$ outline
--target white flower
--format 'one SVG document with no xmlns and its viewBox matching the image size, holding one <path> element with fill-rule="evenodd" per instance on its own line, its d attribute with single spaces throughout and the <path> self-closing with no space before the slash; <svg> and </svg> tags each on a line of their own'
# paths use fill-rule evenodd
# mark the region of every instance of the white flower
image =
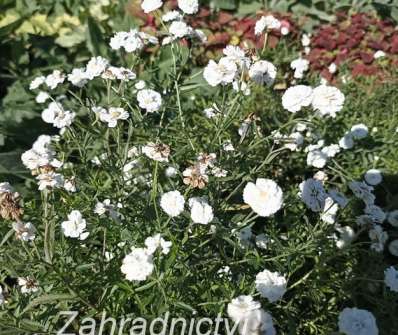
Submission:
<svg viewBox="0 0 398 335">
<path fill-rule="evenodd" d="M 234 299 L 228 304 L 227 311 L 228 315 L 233 321 L 238 322 L 246 318 L 247 314 L 253 311 L 257 310 L 261 308 L 261 306 L 260 302 L 254 300 L 252 296 L 248 296 L 242 295 Z"/>
<path fill-rule="evenodd" d="M 127 52 L 130 53 L 141 50 L 146 43 L 158 44 L 158 39 L 155 37 L 150 35 L 143 32 L 140 32 L 136 29 L 132 29 L 128 32 L 118 32 L 111 38 L 110 43 L 111 48 L 115 50 L 122 48 Z"/>
<path fill-rule="evenodd" d="M 183 37 L 191 35 L 193 31 L 192 27 L 191 27 L 184 22 L 182 21 L 173 21 L 170 26 L 169 28 L 169 32 L 176 38 L 183 38 Z"/>
<path fill-rule="evenodd" d="M 64 74 L 62 74 L 62 72 L 58 70 L 54 70 L 52 73 L 45 78 L 45 82 L 47 86 L 51 89 L 55 89 L 58 85 L 64 82 L 65 78 Z"/>
<path fill-rule="evenodd" d="M 386 214 L 385 213 L 380 207 L 373 204 L 370 204 L 366 205 L 364 212 L 372 217 L 373 220 L 378 223 L 382 223 L 386 218 Z"/>
<path fill-rule="evenodd" d="M 193 14 L 197 13 L 199 9 L 199 5 L 198 0 L 178 0 L 178 7 L 186 14 Z"/>
<path fill-rule="evenodd" d="M 377 50 L 374 54 L 374 59 L 377 59 L 382 58 L 386 56 L 386 53 L 385 52 L 381 50 Z"/>
<path fill-rule="evenodd" d="M 222 177 L 226 177 L 228 173 L 226 170 L 222 169 L 219 167 L 213 167 L 211 170 L 211 174 L 212 174 L 216 177 L 220 178 Z"/>
<path fill-rule="evenodd" d="M 372 313 L 366 310 L 354 308 L 344 308 L 342 312 L 339 315 L 338 321 L 339 331 L 347 335 L 378 335 L 378 329 L 376 324 L 376 320 Z"/>
<path fill-rule="evenodd" d="M 62 222 L 61 227 L 63 232 L 66 237 L 77 238 L 81 240 L 83 240 L 87 238 L 90 232 L 86 232 L 86 221 L 82 216 L 81 212 L 77 210 L 72 210 L 70 214 L 68 214 L 68 220 Z"/>
<path fill-rule="evenodd" d="M 343 149 L 350 149 L 354 146 L 354 142 L 352 134 L 350 132 L 346 132 L 346 133 L 339 141 L 339 146 Z"/>
<path fill-rule="evenodd" d="M 1 184 L 0 182 L 0 194 L 5 193 L 13 193 L 14 191 L 14 190 L 10 183 L 6 182 L 2 182 Z"/>
<path fill-rule="evenodd" d="M 270 302 L 274 302 L 281 299 L 286 291 L 287 282 L 284 276 L 281 275 L 277 272 L 272 272 L 268 270 L 265 270 L 257 274 L 255 282 L 257 290 L 260 292 L 261 296 L 267 298 Z"/>
<path fill-rule="evenodd" d="M 323 153 L 327 155 L 327 157 L 332 158 L 330 157 L 334 157 L 340 152 L 340 148 L 339 145 L 335 144 L 331 144 L 331 145 L 323 147 L 322 150 Z"/>
<path fill-rule="evenodd" d="M 388 213 L 387 221 L 393 226 L 396 227 L 398 227 L 398 210 L 395 210 Z"/>
<path fill-rule="evenodd" d="M 102 73 L 101 77 L 104 79 L 110 79 L 112 80 L 117 79 L 122 81 L 126 81 L 133 80 L 136 78 L 136 74 L 128 68 L 122 67 L 109 66 L 106 70 L 106 71 Z"/>
<path fill-rule="evenodd" d="M 47 135 L 40 135 L 34 143 L 31 149 L 27 151 L 22 154 L 21 159 L 23 163 L 27 168 L 31 170 L 35 170 L 40 167 L 49 165 L 53 167 L 58 168 L 62 166 L 62 163 L 55 158 L 55 152 L 50 147 L 51 141 L 51 137 Z"/>
<path fill-rule="evenodd" d="M 331 197 L 327 197 L 325 200 L 325 205 L 322 213 L 320 219 L 324 222 L 331 224 L 335 223 L 336 219 L 337 212 L 339 207 L 338 208 L 338 204 L 334 202 L 334 201 Z"/>
<path fill-rule="evenodd" d="M 309 68 L 309 61 L 305 59 L 301 58 L 300 58 L 293 60 L 290 64 L 291 69 L 295 70 L 294 73 L 294 78 L 299 79 L 303 78 L 304 74 Z"/>
<path fill-rule="evenodd" d="M 281 22 L 277 19 L 271 15 L 266 15 L 268 16 L 263 16 L 256 22 L 255 27 L 255 35 L 260 35 L 265 29 L 270 30 L 274 29 L 278 30 L 281 26 Z"/>
<path fill-rule="evenodd" d="M 70 74 L 68 74 L 68 81 L 69 81 L 74 85 L 78 87 L 83 87 L 87 82 L 86 73 L 84 68 L 74 68 Z"/>
<path fill-rule="evenodd" d="M 129 117 L 129 113 L 125 110 L 122 108 L 110 107 L 109 110 L 103 109 L 102 108 L 99 114 L 99 117 L 101 121 L 107 123 L 109 128 L 113 128 L 117 126 L 118 119 L 119 120 L 127 120 Z"/>
<path fill-rule="evenodd" d="M 328 68 L 329 73 L 333 74 L 336 73 L 337 69 L 337 67 L 335 63 L 331 63 Z"/>
<path fill-rule="evenodd" d="M 377 252 L 383 252 L 385 243 L 388 239 L 388 233 L 384 231 L 382 227 L 378 225 L 376 225 L 370 230 L 369 231 L 369 239 L 370 237 L 372 243 L 371 245 L 371 249 Z"/>
<path fill-rule="evenodd" d="M 216 86 L 220 84 L 225 85 L 233 82 L 236 76 L 237 72 L 237 67 L 236 63 L 227 57 L 220 58 L 218 65 L 214 60 L 210 60 L 207 66 L 205 67 L 203 75 L 208 84 L 212 86 Z"/>
<path fill-rule="evenodd" d="M 392 266 L 391 266 L 385 270 L 384 273 L 385 277 L 384 281 L 386 286 L 390 288 L 391 291 L 398 292 L 398 271 Z"/>
<path fill-rule="evenodd" d="M 243 198 L 244 202 L 250 206 L 254 212 L 260 216 L 265 217 L 271 216 L 275 213 L 282 207 L 283 201 L 283 194 L 282 190 L 273 180 L 261 178 L 257 178 L 256 183 L 249 182 L 245 187 L 243 193 Z"/>
<path fill-rule="evenodd" d="M 181 20 L 182 18 L 182 16 L 178 11 L 174 10 L 173 10 L 166 13 L 162 16 L 162 20 L 165 22 L 168 22 L 176 20 Z"/>
<path fill-rule="evenodd" d="M 213 219 L 214 217 L 212 208 L 204 198 L 196 197 L 192 198 L 190 198 L 188 202 L 191 210 L 191 218 L 194 223 L 202 224 L 206 224 L 210 223 Z"/>
<path fill-rule="evenodd" d="M 112 204 L 110 199 L 105 199 L 105 200 L 101 202 L 97 202 L 96 207 L 95 205 L 94 211 L 97 215 L 102 216 L 106 214 L 108 212 L 110 217 L 116 221 L 119 221 L 120 214 L 117 210 L 115 205 Z M 121 207 L 123 206 L 119 203 L 117 207 Z"/>
<path fill-rule="evenodd" d="M 313 95 L 313 90 L 311 87 L 304 85 L 298 85 L 290 87 L 286 90 L 282 97 L 282 104 L 284 108 L 290 112 L 295 113 L 301 110 L 302 107 L 308 107 L 312 103 Z"/>
<path fill-rule="evenodd" d="M 73 193 L 77 191 L 75 178 L 73 176 L 72 178 L 66 179 L 63 186 L 66 191 Z"/>
<path fill-rule="evenodd" d="M 302 36 L 301 41 L 302 46 L 307 47 L 310 45 L 311 39 L 311 35 L 309 34 L 304 33 Z"/>
<path fill-rule="evenodd" d="M 41 91 L 40 91 L 36 97 L 35 99 L 37 103 L 45 103 L 50 97 L 50 96 L 47 92 Z"/>
<path fill-rule="evenodd" d="M 161 249 L 161 251 L 164 255 L 168 254 L 172 245 L 172 243 L 163 239 L 160 234 L 159 234 L 154 235 L 154 236 L 146 238 L 145 243 L 146 246 L 149 253 L 152 254 L 158 249 Z"/>
<path fill-rule="evenodd" d="M 150 113 L 158 111 L 161 107 L 162 103 L 162 99 L 161 95 L 157 92 L 151 89 L 141 89 L 137 94 L 137 99 L 140 107 Z"/>
<path fill-rule="evenodd" d="M 211 108 L 207 108 L 203 110 L 203 115 L 204 113 L 205 117 L 210 119 L 213 118 L 218 115 L 218 113 L 214 108 L 210 107 Z"/>
<path fill-rule="evenodd" d="M 125 275 L 127 280 L 132 281 L 144 281 L 152 274 L 154 267 L 152 255 L 146 248 L 133 248 L 130 254 L 126 255 L 122 262 L 121 271 Z"/>
<path fill-rule="evenodd" d="M 312 104 L 313 108 L 319 112 L 322 116 L 329 115 L 332 117 L 336 117 L 336 112 L 340 111 L 343 107 L 344 102 L 345 98 L 343 93 L 337 88 L 332 86 L 320 85 L 313 90 L 313 99 Z"/>
<path fill-rule="evenodd" d="M 134 86 L 137 90 L 141 90 L 145 88 L 146 86 L 146 85 L 145 81 L 141 80 L 137 81 L 134 85 Z"/>
<path fill-rule="evenodd" d="M 29 88 L 31 90 L 37 89 L 39 87 L 44 83 L 45 83 L 46 77 L 42 76 L 39 76 L 35 78 L 31 81 Z"/>
<path fill-rule="evenodd" d="M 171 178 L 173 178 L 177 176 L 178 170 L 174 167 L 170 166 L 166 168 L 165 173 L 166 177 Z"/>
<path fill-rule="evenodd" d="M 67 127 L 71 125 L 75 117 L 75 113 L 67 110 L 64 110 L 63 106 L 59 103 L 57 102 L 51 102 L 48 107 L 44 110 L 43 111 L 41 115 L 43 120 L 47 123 L 53 124 L 54 126 L 58 128 L 62 128 Z"/>
<path fill-rule="evenodd" d="M 366 125 L 362 124 L 358 124 L 353 126 L 352 127 L 350 133 L 353 138 L 356 139 L 362 139 L 367 137 L 369 132 L 368 128 Z"/>
<path fill-rule="evenodd" d="M 232 140 L 227 140 L 227 141 L 223 143 L 222 148 L 225 151 L 234 151 L 235 149 L 231 141 Z"/>
<path fill-rule="evenodd" d="M 270 314 L 261 309 L 261 306 L 259 302 L 253 300 L 252 296 L 240 296 L 234 299 L 228 304 L 227 311 L 228 315 L 234 322 L 239 323 L 239 331 L 241 335 L 252 335 L 256 334 L 269 335 L 275 335 L 276 333 L 273 324 L 272 318 Z"/>
<path fill-rule="evenodd" d="M 389 243 L 389 244 L 388 248 L 390 253 L 394 256 L 398 257 L 398 239 L 396 239 Z"/>
<path fill-rule="evenodd" d="M 381 183 L 383 179 L 381 171 L 376 169 L 370 169 L 365 173 L 364 178 L 367 184 L 374 186 L 379 184 Z"/>
<path fill-rule="evenodd" d="M 19 222 L 15 222 L 11 225 L 16 233 L 17 240 L 18 239 L 19 239 L 23 241 L 33 241 L 35 238 L 35 234 L 36 230 L 34 226 L 31 222 L 24 223 L 20 221 Z"/>
<path fill-rule="evenodd" d="M 143 0 L 141 4 L 141 7 L 145 13 L 149 13 L 156 10 L 160 8 L 163 4 L 162 0 Z"/>
<path fill-rule="evenodd" d="M 26 294 L 30 294 L 38 291 L 39 287 L 38 288 L 38 283 L 33 279 L 30 277 L 19 277 L 18 280 L 18 285 L 20 286 L 21 292 L 21 293 Z"/>
<path fill-rule="evenodd" d="M 51 172 L 47 172 L 39 174 L 36 178 L 38 181 L 38 189 L 41 191 L 47 188 L 59 188 L 63 187 L 64 181 L 64 179 L 62 175 L 58 173 L 53 172 L 49 171 Z"/>
<path fill-rule="evenodd" d="M 168 162 L 168 158 L 170 153 L 170 148 L 168 145 L 164 144 L 156 144 L 152 142 L 150 142 L 146 144 L 148 145 L 143 146 L 142 149 L 142 153 L 146 155 L 149 158 L 156 161 L 163 162 Z"/>
<path fill-rule="evenodd" d="M 183 212 L 184 208 L 185 201 L 184 198 L 179 191 L 170 191 L 168 192 L 163 194 L 160 201 L 160 205 L 163 210 L 171 217 L 175 217 L 179 215 Z"/>
<path fill-rule="evenodd" d="M 255 242 L 257 247 L 263 249 L 267 249 L 268 244 L 270 241 L 270 239 L 264 234 L 260 234 L 256 236 Z"/>
<path fill-rule="evenodd" d="M 276 68 L 273 64 L 269 62 L 264 60 L 261 60 L 254 63 L 250 66 L 249 72 L 249 76 L 252 80 L 258 84 L 265 84 L 269 86 L 271 86 L 273 83 L 276 77 L 276 72 L 277 72 Z"/>
<path fill-rule="evenodd" d="M 375 200 L 375 197 L 373 193 L 374 188 L 363 182 L 351 181 L 348 185 L 356 197 L 362 200 L 367 204 L 373 204 Z"/>
<path fill-rule="evenodd" d="M 250 60 L 245 54 L 244 50 L 242 49 L 238 46 L 228 45 L 223 50 L 223 54 L 228 58 L 234 62 L 243 69 L 247 69 L 250 65 Z"/>
<path fill-rule="evenodd" d="M 318 168 L 323 168 L 326 164 L 328 160 L 328 156 L 322 151 L 318 149 L 310 151 L 309 150 L 307 157 L 307 164 L 308 166 L 312 166 Z"/>
<path fill-rule="evenodd" d="M 89 61 L 86 67 L 85 75 L 87 79 L 91 80 L 99 76 L 105 71 L 109 64 L 108 60 L 102 57 L 98 56 L 96 57 L 92 57 Z"/>
<path fill-rule="evenodd" d="M 300 192 L 299 194 L 301 198 L 307 206 L 310 209 L 315 212 L 319 212 L 323 210 L 325 206 L 325 202 L 327 197 L 327 194 L 324 189 L 321 181 L 310 178 L 303 182 L 299 186 Z"/>
<path fill-rule="evenodd" d="M 351 227 L 347 226 L 343 226 L 336 225 L 335 229 L 340 235 L 339 239 L 335 234 L 334 238 L 336 239 L 336 244 L 337 248 L 341 249 L 349 245 L 354 240 L 355 236 L 355 232 Z"/>
</svg>

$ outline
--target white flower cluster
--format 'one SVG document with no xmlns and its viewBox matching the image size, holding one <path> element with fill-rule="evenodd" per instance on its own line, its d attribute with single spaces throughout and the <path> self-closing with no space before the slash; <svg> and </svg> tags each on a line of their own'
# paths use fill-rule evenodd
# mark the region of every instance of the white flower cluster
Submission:
<svg viewBox="0 0 398 335">
<path fill-rule="evenodd" d="M 122 48 L 129 53 L 136 52 L 141 50 L 148 44 L 153 44 L 155 45 L 159 43 L 158 39 L 154 36 L 148 34 L 144 32 L 141 32 L 136 29 L 132 29 L 128 32 L 118 32 L 111 38 L 110 43 L 110 47 L 114 50 L 118 50 Z"/>
<path fill-rule="evenodd" d="M 254 300 L 252 296 L 248 296 L 242 295 L 232 300 L 228 305 L 227 311 L 228 315 L 239 327 L 239 331 L 241 335 L 259 334 L 270 335 L 275 335 L 276 333 L 273 323 L 272 316 L 261 308 L 260 302 Z"/>
<path fill-rule="evenodd" d="M 342 312 L 340 313 L 338 323 L 339 331 L 347 335 L 379 335 L 378 329 L 375 318 L 372 313 L 366 310 L 355 308 L 344 308 Z"/>
<path fill-rule="evenodd" d="M 163 239 L 159 233 L 155 235 L 147 238 L 145 241 L 146 248 L 137 248 L 135 247 L 131 248 L 131 252 L 123 258 L 123 263 L 121 267 L 122 274 L 125 274 L 127 280 L 132 281 L 143 281 L 147 279 L 152 273 L 154 269 L 153 255 L 159 248 L 161 251 L 161 253 L 165 255 L 169 253 L 172 243 Z"/>
<path fill-rule="evenodd" d="M 309 86 L 301 85 L 292 86 L 286 90 L 282 98 L 282 104 L 284 108 L 290 112 L 295 113 L 301 110 L 301 108 L 311 106 L 320 116 L 326 116 L 335 117 L 337 112 L 341 111 L 343 107 L 345 98 L 343 93 L 336 87 L 324 85 L 323 84 L 313 89 Z"/>
<path fill-rule="evenodd" d="M 246 56 L 244 50 L 237 46 L 228 46 L 223 50 L 224 56 L 218 62 L 218 63 L 211 59 L 206 67 L 205 67 L 203 75 L 208 84 L 214 87 L 220 85 L 224 86 L 230 84 L 243 91 L 247 91 L 249 85 L 241 78 L 245 78 L 245 74 L 254 82 L 260 85 L 265 84 L 269 86 L 273 84 L 276 77 L 276 67 L 268 61 L 262 60 L 253 61 L 250 57 Z"/>
</svg>

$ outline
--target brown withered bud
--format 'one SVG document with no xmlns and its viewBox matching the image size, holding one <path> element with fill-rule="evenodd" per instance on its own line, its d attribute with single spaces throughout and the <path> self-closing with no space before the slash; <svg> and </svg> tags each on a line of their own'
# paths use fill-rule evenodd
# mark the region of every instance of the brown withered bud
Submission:
<svg viewBox="0 0 398 335">
<path fill-rule="evenodd" d="M 206 185 L 208 182 L 208 177 L 206 173 L 205 174 L 204 166 L 200 164 L 196 164 L 184 170 L 183 175 L 183 180 L 184 184 L 189 185 L 194 188 L 196 188 L 203 189 Z"/>
<path fill-rule="evenodd" d="M 6 193 L 0 193 L 0 215 L 3 219 L 10 220 L 14 220 L 19 221 L 23 213 L 23 209 L 20 207 L 19 202 L 20 198 L 18 193 L 4 192 Z"/>
</svg>

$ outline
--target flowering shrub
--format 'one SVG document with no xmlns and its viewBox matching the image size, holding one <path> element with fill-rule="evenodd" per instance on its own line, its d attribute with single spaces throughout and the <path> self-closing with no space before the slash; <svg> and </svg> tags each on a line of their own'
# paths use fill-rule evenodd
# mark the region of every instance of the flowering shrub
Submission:
<svg viewBox="0 0 398 335">
<path fill-rule="evenodd" d="M 271 59 L 263 59 L 267 50 L 257 49 L 253 52 L 229 44 L 220 59 L 212 60 L 202 69 L 194 67 L 190 54 L 205 41 L 206 35 L 185 22 L 185 17 L 199 11 L 196 0 L 178 0 L 178 13 L 165 13 L 170 19 L 154 35 L 135 29 L 115 33 L 109 40 L 110 47 L 120 58 L 120 67 L 99 56 L 67 74 L 60 69 L 34 79 L 30 86 L 49 105 L 42 111 L 42 120 L 60 131 L 56 136 L 41 135 L 20 158 L 37 182 L 37 197 L 22 198 L 7 181 L 0 184 L 0 215 L 5 221 L 1 228 L 0 312 L 1 326 L 31 333 L 58 331 L 64 323 L 60 311 L 75 311 L 98 320 L 103 312 L 114 317 L 141 317 L 151 320 L 167 312 L 177 317 L 210 316 L 224 315 L 221 331 L 226 334 L 229 319 L 235 323 L 240 334 L 311 333 L 326 334 L 338 329 L 345 334 L 375 334 L 385 324 L 372 313 L 375 305 L 364 295 L 352 296 L 351 286 L 356 281 L 355 262 L 364 250 L 374 257 L 385 250 L 397 257 L 397 239 L 389 243 L 385 225 L 397 226 L 397 211 L 374 191 L 383 181 L 383 174 L 377 169 L 347 172 L 338 165 L 346 159 L 354 159 L 371 140 L 368 127 L 358 119 L 335 138 L 334 125 L 341 125 L 347 98 L 337 87 L 304 82 L 290 87 L 281 95 L 273 89 L 278 78 L 284 76 Z M 397 269 L 393 266 L 380 271 L 385 278 L 384 293 L 396 300 Z M 258 35 L 265 35 L 281 24 L 275 17 L 263 16 L 253 27 Z M 161 0 L 144 0 L 141 9 L 159 14 L 163 4 Z M 161 48 L 160 55 L 147 59 L 141 51 L 152 44 Z M 71 323 L 70 330 L 78 331 L 78 325 Z M 163 54 L 171 55 L 165 66 Z"/>
<path fill-rule="evenodd" d="M 311 40 L 311 49 L 307 57 L 310 62 L 311 69 L 316 72 L 320 72 L 322 76 L 330 81 L 334 79 L 337 74 L 337 68 L 347 66 L 353 77 L 360 76 L 376 76 L 381 80 L 391 77 L 398 61 L 398 33 L 393 23 L 388 20 L 381 20 L 374 16 L 363 13 L 348 16 L 342 12 L 337 17 L 336 22 L 329 25 L 321 26 L 314 34 Z"/>
</svg>

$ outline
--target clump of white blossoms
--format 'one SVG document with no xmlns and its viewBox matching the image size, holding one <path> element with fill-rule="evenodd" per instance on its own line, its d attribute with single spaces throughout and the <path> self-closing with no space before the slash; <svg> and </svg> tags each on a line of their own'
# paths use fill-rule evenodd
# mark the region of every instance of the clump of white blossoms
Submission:
<svg viewBox="0 0 398 335">
<path fill-rule="evenodd" d="M 179 191 L 170 191 L 164 194 L 163 194 L 160 201 L 160 205 L 163 210 L 171 217 L 175 217 L 181 214 L 184 210 L 185 200 L 184 198 Z"/>
<path fill-rule="evenodd" d="M 154 45 L 158 44 L 158 39 L 155 37 L 144 32 L 141 32 L 136 29 L 132 29 L 127 32 L 118 32 L 111 38 L 110 43 L 111 49 L 118 50 L 122 48 L 128 53 L 131 53 L 140 51 L 148 44 L 154 44 Z M 104 68 L 102 72 L 106 69 Z"/>
<path fill-rule="evenodd" d="M 272 272 L 268 270 L 265 270 L 257 274 L 255 282 L 257 290 L 260 292 L 261 296 L 267 298 L 270 302 L 274 302 L 281 299 L 286 291 L 287 282 L 284 276 L 281 275 L 277 272 Z"/>
<path fill-rule="evenodd" d="M 47 108 L 42 112 L 42 119 L 46 122 L 52 124 L 56 127 L 58 128 L 62 128 L 67 127 L 71 125 L 75 117 L 75 113 L 64 109 L 60 103 L 58 102 L 51 102 Z"/>
<path fill-rule="evenodd" d="M 305 59 L 301 58 L 297 58 L 290 63 L 290 67 L 294 70 L 294 78 L 298 79 L 302 79 L 304 75 L 304 72 L 308 71 L 309 67 L 309 61 Z"/>
<path fill-rule="evenodd" d="M 240 334 L 245 335 L 254 334 L 275 335 L 276 333 L 273 323 L 272 316 L 261 308 L 261 304 L 257 301 L 254 300 L 252 296 L 247 296 L 243 295 L 234 299 L 228 304 L 227 311 L 228 315 L 234 322 L 238 324 Z"/>
<path fill-rule="evenodd" d="M 393 266 L 389 266 L 384 272 L 385 277 L 384 281 L 386 286 L 392 291 L 394 292 L 398 292 L 398 272 Z"/>
<path fill-rule="evenodd" d="M 265 29 L 267 31 L 270 30 L 279 30 L 281 27 L 281 22 L 273 16 L 271 15 L 266 15 L 268 16 L 263 16 L 256 22 L 255 27 L 255 35 L 259 35 L 263 33 Z"/>
<path fill-rule="evenodd" d="M 340 314 L 338 320 L 339 331 L 347 335 L 379 335 L 378 329 L 375 318 L 372 313 L 366 310 L 355 308 L 344 308 Z"/>
<path fill-rule="evenodd" d="M 260 216 L 266 217 L 270 216 L 274 214 L 282 207 L 283 201 L 283 194 L 282 190 L 273 180 L 262 178 L 258 178 L 255 183 L 249 182 L 245 187 L 243 193 L 243 198 L 244 202 L 250 206 L 254 212 Z"/>
<path fill-rule="evenodd" d="M 152 273 L 154 269 L 153 258 L 152 253 L 146 248 L 132 248 L 131 253 L 127 254 L 123 260 L 121 268 L 122 273 L 125 274 L 127 280 L 132 281 L 143 281 L 147 279 Z"/>
<path fill-rule="evenodd" d="M 72 210 L 70 214 L 68 214 L 68 220 L 62 222 L 61 227 L 63 232 L 66 237 L 75 238 L 77 238 L 81 240 L 85 240 L 88 236 L 89 234 L 90 233 L 86 231 L 87 224 L 80 211 L 76 210 Z"/>
<path fill-rule="evenodd" d="M 173 242 L 167 241 L 159 234 L 154 235 L 154 236 L 146 238 L 145 242 L 145 246 L 146 246 L 149 253 L 153 254 L 156 250 L 160 249 L 162 254 L 167 255 L 169 252 Z"/>
</svg>

